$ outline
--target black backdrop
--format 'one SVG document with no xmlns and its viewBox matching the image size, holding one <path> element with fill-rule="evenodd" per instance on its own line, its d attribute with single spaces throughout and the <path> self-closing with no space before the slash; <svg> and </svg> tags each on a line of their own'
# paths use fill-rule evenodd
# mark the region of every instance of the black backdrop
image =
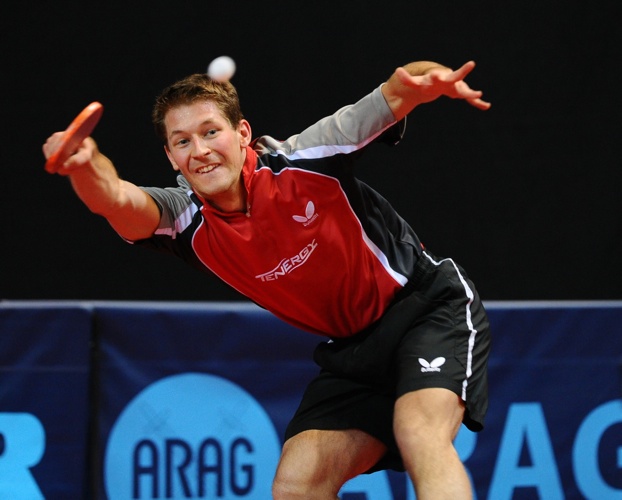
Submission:
<svg viewBox="0 0 622 500">
<path fill-rule="evenodd" d="M 332 0 L 300 0 L 292 2 L 177 1 L 173 2 L 3 2 L 0 11 L 3 146 L 0 150 L 3 186 L 0 261 L 0 299 L 225 300 L 240 299 L 235 291 L 173 259 L 122 243 L 103 220 L 89 213 L 74 196 L 66 179 L 45 174 L 41 145 L 51 132 L 65 128 L 76 113 L 93 100 L 101 101 L 106 109 L 94 137 L 125 178 L 142 185 L 172 185 L 175 176 L 149 124 L 152 99 L 165 86 L 188 73 L 204 71 L 211 58 L 224 54 L 234 57 L 239 67 L 234 80 L 255 136 L 267 133 L 282 138 L 362 96 L 384 80 L 398 64 L 427 58 L 455 67 L 472 58 L 479 64 L 467 81 L 494 104 L 485 113 L 445 98 L 415 110 L 411 116 L 405 142 L 393 150 L 378 148 L 361 163 L 360 176 L 384 194 L 413 225 L 423 241 L 437 254 L 454 257 L 466 267 L 485 300 L 622 299 L 620 252 L 622 248 L 621 102 L 618 77 L 622 44 L 614 10 L 616 1 L 579 2 L 575 0 L 450 2 L 417 1 L 351 2 Z"/>
</svg>

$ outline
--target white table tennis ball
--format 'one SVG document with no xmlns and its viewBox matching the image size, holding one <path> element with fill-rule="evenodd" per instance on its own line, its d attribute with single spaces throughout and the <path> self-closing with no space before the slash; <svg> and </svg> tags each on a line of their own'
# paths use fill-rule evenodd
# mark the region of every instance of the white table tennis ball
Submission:
<svg viewBox="0 0 622 500">
<path fill-rule="evenodd" d="M 236 68 L 234 60 L 228 56 L 221 56 L 214 59 L 209 65 L 207 71 L 208 76 L 214 80 L 221 82 L 229 81 L 234 75 Z"/>
</svg>

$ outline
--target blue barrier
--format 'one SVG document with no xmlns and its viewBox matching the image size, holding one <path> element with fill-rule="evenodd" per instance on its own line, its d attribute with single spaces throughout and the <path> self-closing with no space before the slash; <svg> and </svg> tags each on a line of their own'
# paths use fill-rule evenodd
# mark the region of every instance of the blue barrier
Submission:
<svg viewBox="0 0 622 500">
<path fill-rule="evenodd" d="M 263 500 L 270 497 L 270 484 L 280 450 L 283 432 L 308 380 L 317 372 L 310 355 L 319 338 L 299 331 L 253 305 L 242 303 L 88 303 L 0 302 L 0 499 L 71 498 L 243 498 Z M 493 354 L 490 361 L 490 408 L 484 432 L 476 435 L 462 428 L 455 445 L 471 476 L 476 498 L 496 500 L 525 498 L 606 500 L 622 498 L 622 388 L 620 368 L 622 353 L 622 303 L 487 303 L 493 330 Z M 404 474 L 381 472 L 349 481 L 341 492 L 343 500 L 415 500 Z"/>
<path fill-rule="evenodd" d="M 75 305 L 47 307 L 43 306 L 26 307 L 1 305 L 0 310 L 0 499 L 81 498 L 86 488 L 86 463 L 89 446 L 88 431 L 89 417 L 90 336 L 92 329 L 92 315 L 90 309 Z"/>
</svg>

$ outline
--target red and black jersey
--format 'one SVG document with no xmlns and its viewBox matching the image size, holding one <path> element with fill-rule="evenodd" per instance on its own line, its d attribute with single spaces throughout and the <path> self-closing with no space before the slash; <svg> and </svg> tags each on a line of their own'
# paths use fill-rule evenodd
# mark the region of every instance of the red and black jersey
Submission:
<svg viewBox="0 0 622 500">
<path fill-rule="evenodd" d="M 136 243 L 176 254 L 194 266 L 214 274 L 250 299 L 282 319 L 304 330 L 333 337 L 349 336 L 362 330 L 381 317 L 399 290 L 408 282 L 421 251 L 421 245 L 415 233 L 382 196 L 354 176 L 354 161 L 366 146 L 400 129 L 380 92 L 378 88 L 371 94 L 283 142 L 266 136 L 257 139 L 249 149 L 242 174 L 248 194 L 248 212 L 224 213 L 201 201 L 181 175 L 178 188 L 144 188 L 155 200 L 162 210 L 161 225 L 152 238 Z"/>
</svg>

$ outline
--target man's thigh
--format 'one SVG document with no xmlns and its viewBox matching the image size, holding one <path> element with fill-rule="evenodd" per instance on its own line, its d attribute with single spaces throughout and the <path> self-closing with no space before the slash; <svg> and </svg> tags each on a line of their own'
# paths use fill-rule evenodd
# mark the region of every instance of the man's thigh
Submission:
<svg viewBox="0 0 622 500">
<path fill-rule="evenodd" d="M 345 430 L 308 430 L 295 435 L 286 441 L 284 445 L 277 473 L 278 478 L 308 482 L 322 480 L 328 480 L 337 484 L 341 484 L 354 477 L 365 472 L 375 465 L 385 453 L 387 449 L 381 441 L 362 431 L 355 429 Z"/>
</svg>

